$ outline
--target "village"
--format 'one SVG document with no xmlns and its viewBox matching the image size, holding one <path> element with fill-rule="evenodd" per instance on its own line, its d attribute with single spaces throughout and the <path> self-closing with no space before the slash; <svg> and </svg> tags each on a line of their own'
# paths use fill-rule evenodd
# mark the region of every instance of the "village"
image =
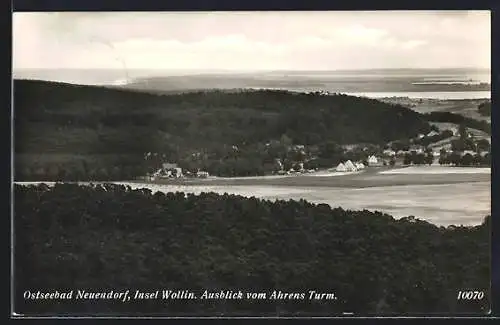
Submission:
<svg viewBox="0 0 500 325">
<path fill-rule="evenodd" d="M 304 145 L 287 145 L 287 151 L 296 154 L 300 157 L 291 162 L 278 158 L 274 158 L 274 167 L 265 174 L 287 176 L 308 174 L 335 173 L 354 173 L 376 168 L 398 168 L 415 165 L 462 166 L 478 167 L 490 165 L 491 138 L 478 137 L 477 133 L 462 126 L 454 127 L 447 126 L 447 128 L 442 130 L 435 128 L 427 134 L 419 134 L 416 138 L 405 141 L 393 141 L 382 147 L 377 146 L 347 145 L 342 146 L 343 153 L 338 158 L 338 164 L 329 166 L 319 166 L 313 163 L 318 160 L 318 152 L 313 153 Z M 217 177 L 202 169 L 190 170 L 180 167 L 178 163 L 163 162 L 160 168 L 145 177 L 149 181 L 164 179 L 191 178 L 201 179 Z M 268 142 L 265 147 L 270 147 L 272 142 Z M 231 146 L 237 151 L 237 146 Z"/>
</svg>

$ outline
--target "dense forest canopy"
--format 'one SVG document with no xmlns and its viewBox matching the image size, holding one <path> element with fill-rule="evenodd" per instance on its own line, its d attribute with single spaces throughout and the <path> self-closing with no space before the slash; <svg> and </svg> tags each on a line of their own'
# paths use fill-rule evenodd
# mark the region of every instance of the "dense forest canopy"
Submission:
<svg viewBox="0 0 500 325">
<path fill-rule="evenodd" d="M 259 173 L 259 167 L 266 164 L 266 158 L 255 154 L 261 146 L 273 140 L 289 138 L 292 144 L 324 146 L 328 142 L 334 142 L 339 145 L 357 143 L 383 144 L 393 140 L 413 137 L 420 133 L 426 133 L 431 130 L 426 118 L 408 108 L 384 103 L 376 100 L 342 95 L 323 96 L 318 94 L 293 93 L 285 91 L 203 91 L 180 94 L 156 95 L 130 91 L 38 81 L 14 80 L 15 128 L 16 175 L 17 179 L 25 179 L 27 175 L 48 179 L 57 174 L 63 180 L 69 168 L 72 174 L 90 175 L 94 178 L 114 179 L 111 175 L 115 167 L 131 175 L 144 175 L 146 168 L 142 161 L 145 152 L 157 152 L 163 154 L 166 160 L 179 161 L 195 154 L 212 155 L 216 156 L 207 167 L 223 173 L 225 169 L 237 170 L 240 175 Z M 236 146 L 243 152 L 249 152 L 246 156 L 227 159 L 227 149 Z M 45 156 L 34 164 L 36 154 Z M 214 166 L 223 160 L 223 165 Z"/>
<path fill-rule="evenodd" d="M 481 115 L 486 116 L 491 116 L 491 101 L 481 103 L 478 107 L 478 111 Z"/>
<path fill-rule="evenodd" d="M 16 216 L 15 229 L 16 295 L 17 311 L 27 314 L 73 312 L 86 313 L 139 312 L 175 315 L 240 315 L 253 316 L 330 315 L 347 311 L 356 313 L 399 314 L 417 313 L 432 314 L 484 313 L 489 310 L 490 248 L 490 216 L 482 224 L 474 227 L 439 227 L 412 217 L 395 220 L 391 216 L 377 212 L 344 210 L 323 204 L 316 205 L 303 201 L 267 201 L 231 195 L 170 193 L 166 194 L 109 184 L 89 186 L 58 184 L 52 187 L 41 184 L 37 186 L 14 186 Z M 42 303 L 23 299 L 23 291 L 35 288 L 42 291 L 81 288 L 97 291 L 124 289 L 187 289 L 198 292 L 223 290 L 305 292 L 311 290 L 335 292 L 338 301 L 283 300 L 159 301 L 135 301 L 131 303 L 93 301 L 80 303 L 49 300 Z M 457 300 L 458 290 L 476 290 L 484 292 L 484 298 L 476 301 Z"/>
</svg>

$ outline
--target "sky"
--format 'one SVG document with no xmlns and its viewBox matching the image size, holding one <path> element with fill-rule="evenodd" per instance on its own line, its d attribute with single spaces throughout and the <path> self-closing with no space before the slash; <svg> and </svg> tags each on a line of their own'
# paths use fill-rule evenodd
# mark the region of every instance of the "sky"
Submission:
<svg viewBox="0 0 500 325">
<path fill-rule="evenodd" d="M 92 12 L 13 13 L 13 69 L 95 69 L 232 70 L 242 71 L 261 70 L 324 70 L 406 68 L 490 67 L 490 11 L 396 11 L 354 12 L 325 11 L 321 12 Z"/>
</svg>

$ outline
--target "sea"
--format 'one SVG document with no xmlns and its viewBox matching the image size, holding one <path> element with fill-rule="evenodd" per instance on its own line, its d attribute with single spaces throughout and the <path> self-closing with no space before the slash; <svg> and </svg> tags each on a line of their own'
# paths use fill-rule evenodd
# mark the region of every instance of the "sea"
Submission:
<svg viewBox="0 0 500 325">
<path fill-rule="evenodd" d="M 192 87 L 198 89 L 200 84 L 209 87 L 211 83 L 220 88 L 254 88 L 279 89 L 302 92 L 323 91 L 375 98 L 392 97 L 424 98 L 435 99 L 481 99 L 491 98 L 491 91 L 489 87 L 491 80 L 491 71 L 487 69 L 479 69 L 462 68 L 458 69 L 397 69 L 329 71 L 218 71 L 162 70 L 148 70 L 132 69 L 128 70 L 110 69 L 18 69 L 13 71 L 13 78 L 18 79 L 36 79 L 87 85 L 105 85 L 124 86 L 138 80 L 148 80 L 162 78 L 181 78 L 183 87 Z M 487 86 L 477 87 L 482 84 L 487 84 Z M 167 91 L 173 89 L 163 89 Z"/>
</svg>

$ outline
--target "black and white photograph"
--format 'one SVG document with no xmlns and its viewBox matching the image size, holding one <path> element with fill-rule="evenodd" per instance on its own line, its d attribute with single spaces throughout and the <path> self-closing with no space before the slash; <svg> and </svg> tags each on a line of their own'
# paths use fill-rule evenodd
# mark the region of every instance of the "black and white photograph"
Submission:
<svg viewBox="0 0 500 325">
<path fill-rule="evenodd" d="M 15 12 L 12 17 L 13 130 L 12 171 L 12 315 L 16 317 L 223 317 L 289 318 L 435 315 L 439 316 L 488 315 L 491 311 L 491 11 L 428 11 L 244 11 L 136 12 Z"/>
</svg>

